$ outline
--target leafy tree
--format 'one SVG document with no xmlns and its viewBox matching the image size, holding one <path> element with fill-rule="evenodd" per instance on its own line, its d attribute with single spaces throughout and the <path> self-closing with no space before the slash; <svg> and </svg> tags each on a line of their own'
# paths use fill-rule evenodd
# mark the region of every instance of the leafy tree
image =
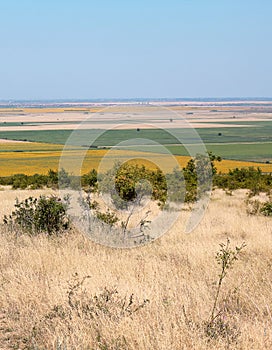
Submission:
<svg viewBox="0 0 272 350">
<path fill-rule="evenodd" d="M 166 176 L 167 182 L 167 192 L 168 200 L 172 202 L 183 202 L 185 198 L 186 188 L 185 179 L 184 177 L 183 172 L 176 167 L 171 174 L 167 174 Z"/>
<path fill-rule="evenodd" d="M 47 186 L 50 187 L 56 186 L 58 183 L 58 173 L 55 171 L 51 169 L 49 169 L 47 176 Z"/>
<path fill-rule="evenodd" d="M 88 173 L 83 175 L 81 179 L 81 183 L 83 187 L 88 187 L 93 191 L 97 189 L 97 180 L 98 182 L 97 175 L 98 175 L 96 170 L 94 169 L 93 169 Z"/>
<path fill-rule="evenodd" d="M 60 188 L 65 188 L 69 187 L 71 183 L 71 179 L 68 173 L 65 169 L 62 168 L 59 172 L 58 175 L 58 183 Z"/>
<path fill-rule="evenodd" d="M 151 197 L 155 200 L 157 200 L 163 203 L 166 199 L 167 189 L 166 178 L 162 171 L 158 169 L 154 171 L 149 170 L 144 166 L 135 165 L 127 163 L 121 165 L 117 163 L 114 168 L 109 170 L 103 177 L 101 183 L 100 190 L 106 193 L 110 193 L 113 201 L 117 208 L 126 208 L 128 204 L 136 199 L 137 195 L 142 196 L 151 192 Z M 150 191 L 150 186 L 152 187 L 152 190 Z M 149 186 L 147 182 L 151 185 Z M 143 183 L 144 180 L 145 186 Z"/>
</svg>

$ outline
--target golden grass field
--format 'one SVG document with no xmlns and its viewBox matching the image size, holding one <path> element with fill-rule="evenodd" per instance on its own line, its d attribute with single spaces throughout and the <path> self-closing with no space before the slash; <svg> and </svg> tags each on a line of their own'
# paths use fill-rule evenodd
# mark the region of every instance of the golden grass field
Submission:
<svg viewBox="0 0 272 350">
<path fill-rule="evenodd" d="M 60 157 L 64 157 L 74 173 L 78 173 L 79 169 L 73 169 L 73 164 L 80 156 L 84 156 L 84 160 L 81 171 L 82 175 L 94 168 L 98 169 L 102 159 L 106 156 L 106 160 L 110 165 L 115 159 L 121 161 L 130 157 L 139 159 L 131 161 L 134 163 L 143 164 L 150 168 L 155 169 L 155 165 L 152 166 L 145 158 L 151 158 L 154 164 L 163 164 L 165 171 L 170 172 L 173 170 L 172 163 L 168 155 L 122 150 L 109 151 L 104 149 L 98 150 L 88 150 L 85 155 L 85 150 L 69 149 L 62 154 L 63 146 L 61 145 L 37 143 L 27 143 L 21 142 L 19 147 L 17 142 L 11 142 L 0 145 L 0 176 L 7 176 L 19 173 L 30 175 L 37 173 L 40 174 L 46 174 L 49 169 L 58 170 Z M 221 162 L 217 162 L 216 165 L 218 172 L 227 173 L 229 169 L 247 167 L 251 166 L 259 167 L 265 172 L 272 172 L 272 164 L 226 160 Z M 191 157 L 185 156 L 176 156 L 177 161 L 183 168 Z M 19 149 L 24 152 L 15 152 Z M 1 149 L 6 149 L 2 152 Z"/>
<path fill-rule="evenodd" d="M 217 189 L 212 195 L 210 205 L 202 222 L 190 235 L 181 232 L 182 222 L 178 221 L 167 235 L 146 246 L 132 249 L 112 249 L 94 244 L 86 237 L 75 231 L 60 237 L 50 238 L 43 236 L 32 237 L 12 234 L 2 227 L 0 237 L 0 349 L 32 349 L 149 350 L 226 350 L 270 350 L 272 346 L 272 260 L 271 255 L 272 235 L 270 218 L 247 215 L 244 201 L 246 192 L 240 190 L 229 196 Z M 231 241 L 232 248 L 244 241 L 247 245 L 223 282 L 219 303 L 223 323 L 228 329 L 228 337 L 209 338 L 204 331 L 204 324 L 209 318 L 214 300 L 220 267 L 216 263 L 215 256 L 221 242 L 226 242 L 227 236 Z M 35 191 L 0 191 L 0 197 L 12 202 L 16 195 L 24 196 L 41 194 Z M 182 213 L 184 219 L 190 213 L 186 211 Z M 84 283 L 79 283 L 87 276 Z"/>
</svg>

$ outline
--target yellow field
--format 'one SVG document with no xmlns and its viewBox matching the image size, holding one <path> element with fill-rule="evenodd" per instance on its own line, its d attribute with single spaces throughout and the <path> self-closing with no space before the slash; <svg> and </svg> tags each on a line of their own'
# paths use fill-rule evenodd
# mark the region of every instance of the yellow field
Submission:
<svg viewBox="0 0 272 350">
<path fill-rule="evenodd" d="M 2 153 L 5 151 L 13 152 L 24 151 L 31 151 L 29 152 L 36 151 L 46 151 L 48 152 L 54 150 L 60 150 L 60 152 L 63 148 L 63 145 L 59 144 L 40 143 L 36 142 L 15 142 L 12 141 L 5 143 L 0 143 L 0 152 Z"/>
<path fill-rule="evenodd" d="M 272 164 L 268 164 L 252 162 L 239 161 L 229 160 L 223 160 L 220 162 L 216 162 L 216 167 L 218 171 L 218 172 L 227 173 L 231 169 L 238 168 L 251 167 L 251 166 L 256 168 L 259 167 L 260 167 L 263 172 L 272 172 Z"/>
<path fill-rule="evenodd" d="M 36 143 L 20 143 L 20 152 L 18 152 L 18 144 L 12 143 L 0 145 L 0 176 L 6 176 L 18 173 L 23 173 L 29 175 L 37 173 L 42 174 L 46 174 L 49 169 L 57 170 L 59 166 L 59 162 L 62 155 L 63 146 L 59 145 Z M 156 165 L 163 164 L 164 171 L 171 172 L 173 165 L 169 155 L 141 152 L 116 150 L 108 153 L 108 150 L 87 150 L 82 167 L 81 173 L 85 173 L 94 168 L 98 169 L 102 159 L 108 166 L 116 160 L 124 161 L 129 157 L 133 159 L 132 162 L 145 165 L 149 168 L 155 169 Z M 226 160 L 221 162 L 217 162 L 216 165 L 218 172 L 227 173 L 229 169 L 247 167 L 252 166 L 259 167 L 265 172 L 272 172 L 272 164 L 268 164 L 227 160 Z M 76 163 L 80 156 L 84 156 L 85 151 L 78 149 L 72 149 L 65 152 L 64 157 L 64 164 L 68 166 L 68 170 L 76 174 L 80 172 L 72 166 Z M 183 168 L 191 157 L 188 156 L 176 156 L 177 161 Z M 77 164 L 75 167 L 78 168 Z"/>
</svg>

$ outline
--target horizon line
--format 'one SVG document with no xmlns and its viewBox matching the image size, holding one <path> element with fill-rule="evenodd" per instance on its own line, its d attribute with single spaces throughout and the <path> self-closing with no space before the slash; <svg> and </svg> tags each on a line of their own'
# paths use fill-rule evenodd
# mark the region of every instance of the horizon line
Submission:
<svg viewBox="0 0 272 350">
<path fill-rule="evenodd" d="M 6 99 L 0 99 L 0 103 L 33 102 L 33 103 L 38 102 L 119 102 L 117 101 L 124 102 L 130 102 L 134 101 L 138 102 L 155 101 L 167 102 L 190 101 L 268 101 L 272 101 L 272 97 L 241 97 L 243 96 L 237 97 L 238 96 L 234 97 L 137 97 L 103 98 L 105 97 L 97 98 L 36 98 L 30 99 L 18 98 L 10 99 L 4 98 Z"/>
</svg>

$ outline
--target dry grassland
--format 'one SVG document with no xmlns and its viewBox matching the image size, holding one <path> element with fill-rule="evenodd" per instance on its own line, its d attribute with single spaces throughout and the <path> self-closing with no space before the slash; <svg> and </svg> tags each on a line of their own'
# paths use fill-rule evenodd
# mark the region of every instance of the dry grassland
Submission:
<svg viewBox="0 0 272 350">
<path fill-rule="evenodd" d="M 76 232 L 57 238 L 20 236 L 16 238 L 2 227 L 0 238 L 0 349 L 84 349 L 107 350 L 128 349 L 151 350 L 204 350 L 219 349 L 260 350 L 272 348 L 272 269 L 271 246 L 272 242 L 271 219 L 257 216 L 247 216 L 244 203 L 245 191 L 239 191 L 229 197 L 222 191 L 215 191 L 204 219 L 194 232 L 185 235 L 181 230 L 182 222 L 177 222 L 170 232 L 157 241 L 144 247 L 126 250 L 112 249 L 97 245 Z M 209 318 L 215 294 L 219 271 L 215 256 L 221 242 L 225 242 L 228 236 L 233 246 L 246 242 L 247 246 L 223 283 L 222 293 L 219 297 L 224 325 L 228 328 L 228 337 L 220 335 L 216 338 L 211 338 L 204 334 L 204 324 Z M 81 284 L 82 278 L 90 276 Z M 184 212 L 185 217 L 190 213 Z"/>
</svg>

